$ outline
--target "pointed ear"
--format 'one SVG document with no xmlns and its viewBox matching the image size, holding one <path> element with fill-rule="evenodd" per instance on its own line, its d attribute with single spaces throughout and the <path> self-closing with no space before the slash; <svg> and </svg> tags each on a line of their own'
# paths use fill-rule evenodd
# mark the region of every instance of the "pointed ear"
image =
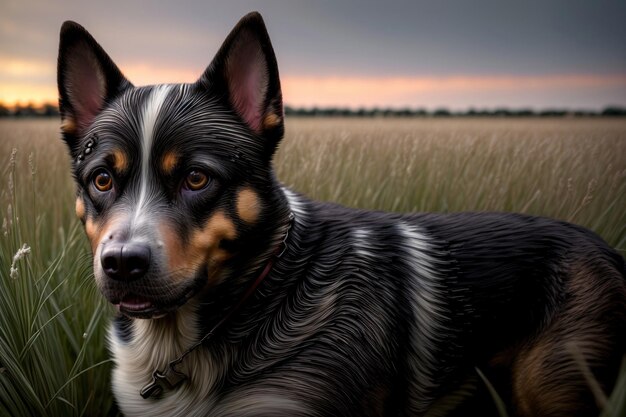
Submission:
<svg viewBox="0 0 626 417">
<path fill-rule="evenodd" d="M 84 28 L 76 23 L 68 21 L 61 26 L 57 77 L 59 93 L 59 108 L 62 120 L 62 131 L 65 139 L 71 149 L 75 144 L 76 140 L 87 130 L 101 110 L 105 107 L 106 103 L 125 89 L 132 86 L 125 78 L 117 67 L 102 48 Z"/>
<path fill-rule="evenodd" d="M 211 64 L 200 79 L 198 83 L 228 99 L 228 103 L 254 133 L 273 139 L 273 147 L 281 139 L 284 129 L 282 96 L 276 59 L 263 19 L 259 13 L 252 12 L 242 18 L 227 37 Z"/>
</svg>

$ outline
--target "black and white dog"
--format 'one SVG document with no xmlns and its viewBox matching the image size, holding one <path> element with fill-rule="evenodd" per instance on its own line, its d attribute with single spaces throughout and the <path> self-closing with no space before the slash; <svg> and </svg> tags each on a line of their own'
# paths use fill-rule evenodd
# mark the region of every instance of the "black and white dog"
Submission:
<svg viewBox="0 0 626 417">
<path fill-rule="evenodd" d="M 61 29 L 58 76 L 63 137 L 70 150 L 77 189 L 76 211 L 92 244 L 95 280 L 102 293 L 120 311 L 110 331 L 110 348 L 115 364 L 111 385 L 120 408 L 125 415 L 174 416 L 437 416 L 475 412 L 485 415 L 496 411 L 480 371 L 504 400 L 511 415 L 536 416 L 597 415 L 603 395 L 612 389 L 626 345 L 626 288 L 624 260 L 597 236 L 581 227 L 549 219 L 502 213 L 402 214 L 363 211 L 312 201 L 280 185 L 272 170 L 272 157 L 284 132 L 282 100 L 276 60 L 261 16 L 253 12 L 242 19 L 227 38 L 209 67 L 196 83 L 134 87 L 91 36 L 78 24 L 67 21 Z"/>
</svg>

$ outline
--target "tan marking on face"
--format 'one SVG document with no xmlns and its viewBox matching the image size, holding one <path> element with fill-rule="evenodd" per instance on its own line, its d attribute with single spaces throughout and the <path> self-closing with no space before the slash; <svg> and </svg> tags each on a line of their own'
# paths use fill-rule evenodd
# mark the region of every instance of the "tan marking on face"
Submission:
<svg viewBox="0 0 626 417">
<path fill-rule="evenodd" d="M 273 113 L 269 113 L 264 117 L 263 122 L 263 129 L 266 130 L 270 130 L 276 127 L 280 124 L 282 120 L 281 117 L 276 114 L 272 112 Z"/>
<path fill-rule="evenodd" d="M 114 231 L 117 226 L 120 222 L 120 219 L 114 217 L 110 219 L 105 223 L 101 224 L 90 217 L 88 217 L 85 223 L 85 231 L 88 238 L 90 242 L 93 254 L 95 255 L 99 244 L 102 242 L 104 236 L 108 234 L 112 234 L 111 231 Z"/>
<path fill-rule="evenodd" d="M 92 218 L 87 218 L 85 225 L 85 231 L 88 238 L 90 242 L 92 248 L 92 252 L 95 254 L 100 234 L 101 236 L 101 229 Z"/>
<path fill-rule="evenodd" d="M 113 166 L 116 172 L 119 173 L 126 171 L 128 167 L 129 163 L 127 155 L 122 151 L 116 148 L 113 152 Z"/>
<path fill-rule="evenodd" d="M 204 226 L 191 234 L 187 244 L 181 240 L 177 231 L 169 225 L 165 225 L 160 228 L 161 235 L 165 244 L 169 268 L 169 275 L 176 281 L 194 276 L 202 265 L 207 265 L 209 277 L 213 277 L 223 262 L 231 257 L 233 254 L 219 247 L 222 240 L 233 240 L 236 236 L 235 224 L 221 211 L 219 211 L 208 219 Z"/>
<path fill-rule="evenodd" d="M 84 220 L 85 212 L 85 207 L 83 199 L 81 197 L 77 197 L 76 202 L 75 209 L 77 217 L 81 220 Z"/>
<path fill-rule="evenodd" d="M 206 253 L 206 262 L 215 263 L 219 264 L 228 259 L 232 254 L 219 247 L 220 243 L 224 240 L 233 240 L 236 236 L 236 231 L 234 223 L 221 211 L 219 211 L 206 222 L 205 227 L 193 234 L 191 240 L 191 247 Z"/>
<path fill-rule="evenodd" d="M 187 250 L 185 243 L 181 240 L 178 232 L 167 223 L 159 227 L 159 231 L 164 244 L 165 252 L 167 256 L 168 266 L 168 273 L 175 282 L 189 274 L 193 274 L 202 263 L 198 256 L 193 256 Z"/>
<path fill-rule="evenodd" d="M 176 166 L 178 161 L 178 156 L 175 152 L 171 151 L 170 151 L 166 153 L 165 154 L 162 159 L 162 169 L 165 174 L 170 174 Z"/>
<path fill-rule="evenodd" d="M 236 208 L 238 216 L 244 221 L 248 223 L 253 223 L 257 221 L 260 211 L 260 202 L 257 193 L 250 188 L 244 188 L 237 194 L 237 201 Z"/>
<path fill-rule="evenodd" d="M 69 117 L 67 117 L 62 120 L 61 129 L 63 133 L 70 134 L 76 134 L 77 132 L 77 127 L 75 122 L 73 118 Z"/>
</svg>

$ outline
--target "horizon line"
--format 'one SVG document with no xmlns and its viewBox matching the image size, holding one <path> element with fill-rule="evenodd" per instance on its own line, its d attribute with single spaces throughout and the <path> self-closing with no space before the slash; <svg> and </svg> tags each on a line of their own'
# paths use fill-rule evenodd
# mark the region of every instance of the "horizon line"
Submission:
<svg viewBox="0 0 626 417">
<path fill-rule="evenodd" d="M 574 114 L 599 115 L 606 114 L 613 115 L 617 114 L 622 115 L 626 114 L 626 105 L 614 104 L 609 104 L 595 108 L 588 108 L 568 106 L 547 106 L 543 107 L 533 106 L 468 106 L 461 108 L 452 108 L 448 106 L 437 106 L 433 107 L 419 106 L 358 106 L 354 107 L 346 106 L 296 106 L 284 104 L 284 115 L 343 115 L 350 116 L 383 114 L 388 113 L 392 115 L 506 115 L 517 116 L 521 115 L 564 114 Z M 59 110 L 58 102 L 45 102 L 37 103 L 33 101 L 23 103 L 8 104 L 0 99 L 0 116 L 20 116 L 25 113 L 17 113 L 25 111 L 32 115 L 58 115 Z"/>
<path fill-rule="evenodd" d="M 537 74 L 429 75 L 345 75 L 337 74 L 311 75 L 282 73 L 281 80 L 283 97 L 288 105 L 295 107 L 324 107 L 371 108 L 375 107 L 412 108 L 494 108 L 506 106 L 521 108 L 548 108 L 563 107 L 597 109 L 605 105 L 626 105 L 626 73 L 592 74 L 587 73 Z M 13 62 L 12 66 L 0 67 L 0 80 L 4 77 L 6 81 L 0 84 L 0 101 L 9 106 L 32 103 L 41 105 L 56 102 L 58 91 L 53 79 L 55 68 L 49 66 L 37 67 L 37 73 L 33 75 L 32 62 Z M 136 86 L 155 85 L 170 81 L 177 83 L 195 82 L 195 70 L 168 66 L 156 68 L 144 63 L 125 65 L 125 74 Z M 30 68 L 30 72 L 17 70 Z"/>
<path fill-rule="evenodd" d="M 416 105 L 400 105 L 396 106 L 380 105 L 358 105 L 354 106 L 346 105 L 293 105 L 285 102 L 283 106 L 286 111 L 343 111 L 357 112 L 360 111 L 388 111 L 399 112 L 404 111 L 419 112 L 423 111 L 428 112 L 444 111 L 457 112 L 479 112 L 492 111 L 490 112 L 503 111 L 520 112 L 527 111 L 538 112 L 555 110 L 569 112 L 579 111 L 586 112 L 597 112 L 609 109 L 626 109 L 626 104 L 610 103 L 599 106 L 572 106 L 550 105 L 537 106 L 529 105 L 508 105 L 480 106 L 476 105 L 464 106 L 440 105 L 436 106 Z M 35 110 L 43 110 L 48 107 L 52 107 L 57 110 L 59 109 L 58 100 L 54 101 L 50 100 L 24 99 L 11 103 L 0 99 L 0 108 L 4 108 L 8 110 L 26 109 L 31 108 Z"/>
</svg>

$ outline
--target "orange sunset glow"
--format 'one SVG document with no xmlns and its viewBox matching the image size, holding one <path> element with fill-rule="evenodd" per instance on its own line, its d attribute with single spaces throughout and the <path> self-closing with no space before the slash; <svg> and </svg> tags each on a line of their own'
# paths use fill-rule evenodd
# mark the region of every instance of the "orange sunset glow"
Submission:
<svg viewBox="0 0 626 417">
<path fill-rule="evenodd" d="M 437 102 L 437 97 L 448 97 L 447 103 L 454 107 L 459 97 L 470 97 L 474 94 L 493 93 L 504 96 L 513 96 L 519 92 L 567 90 L 576 89 L 622 87 L 626 86 L 626 75 L 618 75 L 603 77 L 588 75 L 552 75 L 550 76 L 503 76 L 395 77 L 284 77 L 282 83 L 285 100 L 289 104 L 306 107 L 313 105 L 321 106 L 374 107 L 381 104 L 389 106 L 400 103 L 404 105 L 421 102 L 432 103 Z"/>
<path fill-rule="evenodd" d="M 626 73 L 606 76 L 589 75 L 509 76 L 417 76 L 413 77 L 373 76 L 307 76 L 287 73 L 281 77 L 284 100 L 287 105 L 302 107 L 322 106 L 363 107 L 394 107 L 411 105 L 446 104 L 453 106 L 466 104 L 460 99 L 477 95 L 514 96 L 521 93 L 570 91 L 575 90 L 626 89 Z M 10 82 L 0 82 L 0 102 L 9 106 L 28 103 L 38 105 L 57 102 L 57 91 L 55 81 L 56 62 L 17 60 L 19 59 L 0 59 L 0 77 L 17 80 Z M 146 63 L 130 63 L 126 65 L 122 62 L 120 66 L 127 77 L 136 85 L 145 85 L 174 82 L 184 83 L 196 81 L 203 68 L 165 67 L 155 67 Z M 437 103 L 438 98 L 445 99 L 446 103 Z M 29 78 L 40 82 L 28 82 Z"/>
</svg>

